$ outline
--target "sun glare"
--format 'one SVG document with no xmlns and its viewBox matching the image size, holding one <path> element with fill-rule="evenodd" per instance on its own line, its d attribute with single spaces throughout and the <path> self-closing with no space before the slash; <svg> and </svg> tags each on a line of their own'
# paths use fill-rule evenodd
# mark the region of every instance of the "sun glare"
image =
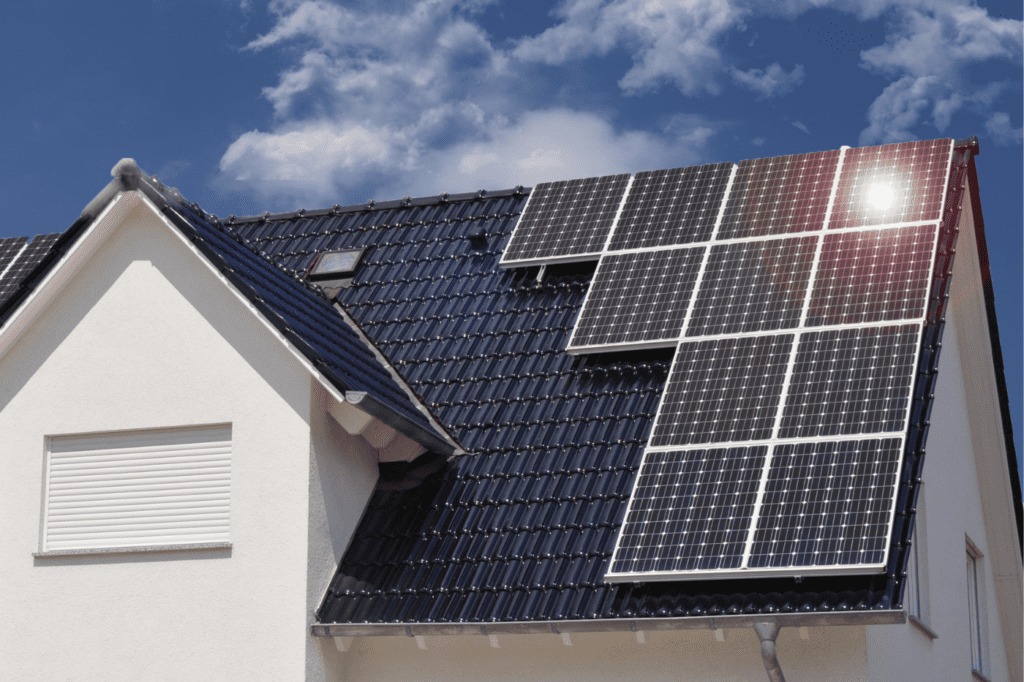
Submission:
<svg viewBox="0 0 1024 682">
<path fill-rule="evenodd" d="M 867 195 L 867 200 L 870 206 L 876 209 L 884 211 L 892 206 L 895 196 L 891 185 L 884 183 L 876 183 L 869 188 Z"/>
</svg>

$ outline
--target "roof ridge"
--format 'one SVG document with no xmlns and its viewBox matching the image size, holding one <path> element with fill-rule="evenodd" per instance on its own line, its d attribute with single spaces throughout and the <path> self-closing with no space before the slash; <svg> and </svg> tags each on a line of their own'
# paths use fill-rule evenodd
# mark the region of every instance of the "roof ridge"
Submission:
<svg viewBox="0 0 1024 682">
<path fill-rule="evenodd" d="M 231 225 L 242 223 L 284 221 L 300 218 L 310 218 L 339 215 L 346 213 L 371 212 L 413 207 L 419 207 L 439 204 L 469 202 L 481 199 L 498 198 L 510 196 L 520 196 L 529 192 L 532 188 L 519 185 L 511 189 L 493 190 L 481 189 L 475 192 L 452 194 L 445 192 L 437 195 L 414 198 L 407 196 L 402 199 L 378 202 L 372 199 L 364 203 L 344 206 L 336 204 L 328 208 L 309 210 L 302 208 L 289 212 L 276 213 L 266 212 L 260 215 L 246 216 L 230 216 L 225 220 Z"/>
</svg>

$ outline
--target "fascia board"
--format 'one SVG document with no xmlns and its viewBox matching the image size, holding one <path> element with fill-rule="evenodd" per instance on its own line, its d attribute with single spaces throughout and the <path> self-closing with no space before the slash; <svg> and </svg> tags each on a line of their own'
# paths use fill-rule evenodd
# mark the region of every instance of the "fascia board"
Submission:
<svg viewBox="0 0 1024 682">
<path fill-rule="evenodd" d="M 278 331 L 240 291 L 188 240 L 145 194 L 139 191 L 119 192 L 10 318 L 0 333 L 0 360 L 42 314 L 54 298 L 91 258 L 135 208 L 143 206 L 183 244 L 236 298 L 248 310 L 259 320 L 272 336 L 280 342 L 306 371 L 317 380 L 334 400 L 343 403 L 345 398 L 282 333 Z"/>
<path fill-rule="evenodd" d="M 314 367 L 307 357 L 288 340 L 227 278 L 221 271 L 202 254 L 198 249 L 142 191 L 135 191 L 141 201 L 170 231 L 236 298 L 242 305 L 254 315 L 273 337 L 279 341 L 297 361 L 325 390 L 332 398 L 340 403 L 345 402 L 345 397 L 333 384 Z"/>
<path fill-rule="evenodd" d="M 53 299 L 84 265 L 140 202 L 136 192 L 119 192 L 96 217 L 85 231 L 8 319 L 4 327 L 0 329 L 0 360 L 34 323 Z"/>
<path fill-rule="evenodd" d="M 284 336 L 221 271 L 202 254 L 199 250 L 143 192 L 138 192 L 147 205 L 160 219 L 206 266 L 264 325 L 295 357 L 325 389 L 331 397 L 340 403 L 346 402 L 384 423 L 395 428 L 404 435 L 427 447 L 451 454 L 462 451 L 441 428 L 437 434 L 422 428 L 380 404 L 371 396 L 356 392 L 360 399 L 348 399 L 311 363 L 309 359 Z M 396 383 L 408 392 L 408 388 L 386 360 L 351 321 L 345 312 L 336 304 L 339 313 L 373 351 L 378 360 L 395 379 Z M 438 428 L 432 416 L 426 413 L 431 424 Z"/>
<path fill-rule="evenodd" d="M 1016 480 L 1014 453 L 1006 445 L 1011 443 L 1005 408 L 1005 387 L 1000 387 L 1001 361 L 997 333 L 993 326 L 992 296 L 985 265 L 986 259 L 983 224 L 978 220 L 980 209 L 976 185 L 968 183 L 961 220 L 961 233 L 960 245 L 969 246 L 974 251 L 969 259 L 958 256 L 954 263 L 953 287 L 957 285 L 958 274 L 962 283 L 973 285 L 970 294 L 957 296 L 962 309 L 955 308 L 965 398 L 968 404 L 972 447 L 985 529 L 987 558 L 990 563 L 1007 659 L 1014 674 L 1010 679 L 1021 680 L 1020 670 L 1012 665 L 1024 656 L 1021 627 L 1024 598 L 1024 569 L 1018 544 L 1017 507 L 1019 501 L 1013 484 Z M 975 313 L 974 325 L 967 325 L 960 315 Z"/>
</svg>

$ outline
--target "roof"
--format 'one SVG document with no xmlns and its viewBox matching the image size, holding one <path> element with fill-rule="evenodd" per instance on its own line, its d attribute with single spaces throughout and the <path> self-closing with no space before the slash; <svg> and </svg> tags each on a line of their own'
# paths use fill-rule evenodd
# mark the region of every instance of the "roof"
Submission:
<svg viewBox="0 0 1024 682">
<path fill-rule="evenodd" d="M 886 610 L 897 608 L 917 476 L 905 480 L 888 572 L 880 575 L 611 584 L 604 578 L 671 361 L 671 350 L 572 356 L 564 351 L 593 274 L 593 264 L 549 264 L 540 280 L 538 267 L 502 270 L 498 263 L 529 194 L 523 190 L 450 196 L 233 220 L 236 231 L 289 271 L 304 272 L 318 251 L 368 246 L 356 283 L 338 298 L 472 455 L 455 458 L 413 490 L 378 488 L 317 614 L 319 623 L 477 623 Z M 920 471 L 929 389 L 924 383 L 915 390 L 917 422 L 910 432 L 915 460 L 907 472 Z M 960 143 L 952 187 L 960 188 L 973 150 Z M 933 310 L 926 343 L 936 344 L 941 336 L 941 310 Z M 924 353 L 919 370 L 934 376 L 936 354 Z M 955 221 L 959 200 L 949 200 L 943 218 Z"/>
<path fill-rule="evenodd" d="M 321 624 L 506 623 L 743 615 L 889 612 L 899 607 L 903 569 L 926 433 L 931 382 L 922 380 L 915 389 L 915 419 L 909 435 L 911 460 L 901 488 L 888 570 L 884 574 L 658 582 L 607 583 L 604 579 L 671 363 L 673 349 L 575 355 L 564 352 L 594 273 L 594 263 L 564 263 L 537 267 L 502 269 L 498 263 L 531 191 L 522 189 L 433 197 L 219 221 L 162 187 L 166 216 L 309 357 L 344 387 L 386 386 L 379 399 L 415 418 L 401 391 L 385 381 L 325 295 L 299 281 L 317 254 L 328 250 L 367 247 L 353 285 L 338 292 L 339 303 L 469 454 L 445 459 L 427 457 L 411 464 L 382 465 L 382 478 L 316 615 Z M 977 189 L 973 166 L 976 143 L 958 142 L 943 219 L 955 222 L 965 181 Z M 942 305 L 930 311 L 924 346 L 932 349 L 942 336 Z M 925 352 L 917 368 L 923 376 L 934 377 L 937 354 Z M 1016 457 L 1008 430 L 1010 476 L 1017 485 Z M 945 268 L 936 268 L 936 287 L 946 287 Z M 997 371 L 1002 403 L 1007 404 L 1003 376 Z M 998 338 L 993 338 L 994 355 L 999 366 Z M 13 308 L 0 305 L 0 320 Z"/>
</svg>

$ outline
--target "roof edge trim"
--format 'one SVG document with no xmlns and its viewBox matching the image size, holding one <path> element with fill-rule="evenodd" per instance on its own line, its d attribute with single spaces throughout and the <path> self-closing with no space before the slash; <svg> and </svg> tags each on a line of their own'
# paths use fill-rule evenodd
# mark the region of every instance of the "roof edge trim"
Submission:
<svg viewBox="0 0 1024 682">
<path fill-rule="evenodd" d="M 91 258 L 111 233 L 119 227 L 131 211 L 140 205 L 139 193 L 117 190 L 94 219 L 82 217 L 60 238 L 51 251 L 51 256 L 40 263 L 25 280 L 31 284 L 10 298 L 4 306 L 0 307 L 0 317 L 9 310 L 11 314 L 3 322 L 0 332 L 0 359 L 20 339 L 60 290 Z"/>
<path fill-rule="evenodd" d="M 556 621 L 526 621 L 475 623 L 373 623 L 314 624 L 310 626 L 311 635 L 319 637 L 366 636 L 435 636 L 513 634 L 559 634 L 569 632 L 614 632 L 647 631 L 742 628 L 751 627 L 757 623 L 772 622 L 782 627 L 809 627 L 881 624 L 905 624 L 908 618 L 905 610 L 886 609 L 842 612 L 775 614 L 730 615 L 709 617 L 691 617 L 599 619 Z"/>
<path fill-rule="evenodd" d="M 260 310 L 188 237 L 190 230 L 187 222 L 169 202 L 159 209 L 149 198 L 149 191 L 138 191 L 143 198 L 172 230 L 211 270 L 264 324 L 285 346 L 298 359 L 300 363 L 328 392 L 337 402 L 351 402 L 342 391 L 346 389 L 317 367 L 317 359 L 313 350 L 303 351 L 302 339 L 289 330 L 278 328 L 271 317 Z M 425 447 L 451 455 L 459 449 L 456 444 L 447 442 L 441 435 L 431 433 L 391 410 L 368 395 L 359 408 Z M 389 372 L 393 371 L 372 344 L 367 344 L 375 354 L 378 360 Z M 140 188 L 147 188 L 147 180 L 140 181 Z M 398 382 L 400 387 L 409 391 L 403 380 Z M 348 316 L 342 312 L 342 318 L 351 325 Z M 334 306 L 336 311 L 344 311 L 336 302 Z M 278 267 L 268 261 L 269 266 Z"/>
<path fill-rule="evenodd" d="M 379 202 L 371 200 L 362 204 L 343 206 L 336 204 L 330 208 L 311 210 L 300 209 L 295 211 L 273 214 L 268 212 L 261 215 L 249 216 L 230 216 L 224 220 L 229 225 L 254 222 L 281 221 L 299 218 L 311 218 L 338 215 L 346 213 L 373 212 L 393 209 L 432 205 L 440 203 L 456 203 L 511 196 L 519 196 L 530 193 L 533 188 L 521 186 L 500 190 L 481 190 L 474 192 L 455 194 L 443 193 L 438 195 Z"/>
<path fill-rule="evenodd" d="M 968 163 L 967 178 L 972 198 L 972 208 L 984 297 L 986 308 L 996 384 L 1008 464 L 1018 538 L 1022 557 L 1024 557 L 1024 503 L 1012 425 L 1012 410 L 1010 404 L 1005 374 L 1005 368 L 999 335 L 994 290 L 980 197 L 976 164 L 974 158 L 979 152 L 974 148 Z M 975 148 L 977 144 L 976 138 L 969 138 L 974 140 Z"/>
<path fill-rule="evenodd" d="M 428 450 L 446 455 L 463 454 L 462 449 L 438 435 L 423 428 L 389 409 L 368 393 L 360 391 L 347 391 L 344 395 L 347 402 L 420 444 L 428 448 Z"/>
<path fill-rule="evenodd" d="M 448 455 L 465 454 L 465 450 L 425 405 L 422 398 L 414 391 L 406 379 L 392 364 L 389 359 L 368 336 L 340 303 L 335 300 L 333 306 L 345 322 L 371 351 L 377 360 L 386 370 L 416 408 L 433 428 L 435 433 L 431 433 L 400 415 L 391 411 L 367 393 L 361 400 L 370 400 L 364 410 L 430 449 L 435 449 L 413 434 L 421 434 L 426 438 L 436 442 L 440 449 L 434 451 Z M 380 410 L 397 422 L 391 423 L 382 415 L 376 414 L 373 409 Z M 346 392 L 346 398 L 351 394 L 356 395 L 364 392 Z"/>
</svg>

